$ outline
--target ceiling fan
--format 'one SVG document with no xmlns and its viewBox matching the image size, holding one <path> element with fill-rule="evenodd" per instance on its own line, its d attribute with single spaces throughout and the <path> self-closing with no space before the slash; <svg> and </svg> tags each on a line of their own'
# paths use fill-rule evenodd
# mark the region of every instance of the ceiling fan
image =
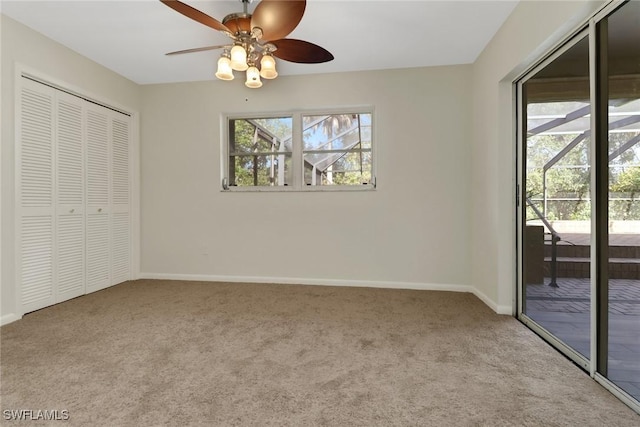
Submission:
<svg viewBox="0 0 640 427">
<path fill-rule="evenodd" d="M 231 44 L 188 49 L 167 53 L 167 55 L 174 55 L 220 49 L 224 49 L 218 63 L 216 77 L 222 80 L 234 80 L 233 70 L 246 71 L 247 77 L 245 85 L 251 88 L 257 88 L 263 86 L 260 78 L 273 79 L 277 77 L 274 57 L 290 62 L 307 64 L 328 62 L 334 59 L 333 55 L 325 49 L 308 41 L 284 38 L 293 31 L 302 19 L 306 6 L 306 0 L 262 0 L 256 7 L 252 15 L 248 13 L 248 5 L 253 0 L 240 0 L 243 5 L 243 12 L 230 14 L 224 17 L 222 22 L 186 4 L 176 0 L 159 0 L 164 4 L 185 16 L 229 36 L 232 40 Z"/>
</svg>

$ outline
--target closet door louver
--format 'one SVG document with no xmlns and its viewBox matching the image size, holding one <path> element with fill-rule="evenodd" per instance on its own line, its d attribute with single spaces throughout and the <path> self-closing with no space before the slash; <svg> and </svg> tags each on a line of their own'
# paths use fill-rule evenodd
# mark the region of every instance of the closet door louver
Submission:
<svg viewBox="0 0 640 427">
<path fill-rule="evenodd" d="M 111 218 L 112 242 L 112 257 L 111 272 L 113 285 L 130 279 L 130 261 L 131 257 L 130 250 L 130 188 L 129 157 L 130 125 L 129 118 L 113 112 L 111 138 L 112 191 Z"/>
<path fill-rule="evenodd" d="M 54 284 L 55 273 L 54 268 L 54 249 L 55 245 L 54 222 L 54 102 L 55 92 L 49 88 L 42 88 L 33 84 L 26 84 L 21 87 L 20 98 L 18 139 L 22 142 L 16 146 L 17 170 L 16 178 L 17 184 L 17 207 L 18 257 L 18 281 L 23 309 L 30 311 L 55 303 Z"/>
<path fill-rule="evenodd" d="M 56 147 L 57 157 L 56 178 L 57 196 L 56 233 L 57 243 L 56 247 L 57 281 L 57 302 L 63 301 L 86 293 L 84 276 L 85 266 L 84 258 L 85 254 L 84 187 L 84 131 L 83 127 L 84 115 L 83 100 L 65 93 L 57 92 L 57 106 Z"/>
<path fill-rule="evenodd" d="M 110 185 L 109 173 L 110 165 L 109 151 L 110 133 L 110 117 L 109 110 L 96 106 L 88 106 L 86 117 L 86 130 L 87 152 L 86 160 L 87 170 L 86 178 L 87 212 L 86 233 L 87 231 L 86 250 L 87 276 L 87 292 L 92 292 L 110 286 L 110 247 L 111 243 L 110 228 L 110 197 L 109 193 Z"/>
</svg>

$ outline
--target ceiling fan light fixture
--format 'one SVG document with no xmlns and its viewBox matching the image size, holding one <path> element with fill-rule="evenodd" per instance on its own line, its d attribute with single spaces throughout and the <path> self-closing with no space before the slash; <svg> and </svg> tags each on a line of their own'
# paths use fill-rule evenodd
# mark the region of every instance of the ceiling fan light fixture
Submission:
<svg viewBox="0 0 640 427">
<path fill-rule="evenodd" d="M 247 53 L 244 47 L 238 44 L 237 44 L 231 49 L 230 56 L 231 54 L 230 64 L 232 69 L 238 71 L 244 71 L 249 68 L 247 64 Z"/>
<path fill-rule="evenodd" d="M 252 88 L 258 88 L 262 86 L 262 82 L 260 79 L 260 73 L 258 69 L 254 66 L 252 66 L 247 69 L 246 75 L 247 77 L 245 84 L 247 87 Z"/>
<path fill-rule="evenodd" d="M 223 54 L 218 61 L 217 70 L 215 74 L 216 77 L 221 80 L 229 81 L 234 79 L 233 71 L 231 65 L 231 61 L 229 57 Z"/>
<path fill-rule="evenodd" d="M 275 60 L 271 54 L 265 53 L 262 58 L 260 64 L 261 68 L 260 72 L 260 76 L 266 79 L 275 79 L 278 75 L 276 68 Z"/>
<path fill-rule="evenodd" d="M 265 79 L 274 79 L 278 77 L 274 55 L 280 60 L 304 64 L 315 64 L 327 62 L 334 59 L 333 55 L 325 49 L 308 41 L 286 38 L 297 27 L 305 12 L 307 0 L 260 0 L 251 14 L 248 10 L 248 6 L 253 0 L 239 0 L 243 6 L 243 12 L 227 14 L 221 21 L 178 0 L 159 0 L 165 5 L 188 18 L 226 35 L 231 39 L 230 44 L 187 49 L 168 53 L 170 55 L 199 52 L 223 48 L 224 52 L 217 64 L 216 77 L 222 80 L 234 80 L 234 71 L 247 71 L 245 86 L 252 88 L 262 87 L 261 77 Z"/>
</svg>

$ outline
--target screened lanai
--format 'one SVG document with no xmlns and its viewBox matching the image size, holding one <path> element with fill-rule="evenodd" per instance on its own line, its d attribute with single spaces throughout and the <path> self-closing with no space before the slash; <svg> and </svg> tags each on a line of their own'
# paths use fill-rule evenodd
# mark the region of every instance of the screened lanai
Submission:
<svg viewBox="0 0 640 427">
<path fill-rule="evenodd" d="M 540 150 L 528 152 L 527 167 L 529 176 L 539 174 L 539 182 L 530 180 L 530 185 L 527 189 L 527 196 L 537 207 L 548 220 L 581 220 L 580 210 L 589 209 L 590 196 L 588 191 L 589 163 L 589 142 L 591 131 L 591 107 L 589 102 L 554 102 L 534 103 L 528 104 L 527 129 L 527 136 L 529 147 L 540 146 Z M 613 205 L 611 210 L 612 220 L 640 220 L 640 189 L 632 185 L 640 174 L 640 99 L 620 99 L 609 106 L 609 140 L 610 144 L 609 157 L 611 191 L 609 199 Z"/>
</svg>

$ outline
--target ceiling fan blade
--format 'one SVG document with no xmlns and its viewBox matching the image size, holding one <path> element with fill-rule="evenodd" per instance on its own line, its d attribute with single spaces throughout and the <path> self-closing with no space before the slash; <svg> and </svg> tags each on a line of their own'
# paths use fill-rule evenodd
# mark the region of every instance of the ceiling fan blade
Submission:
<svg viewBox="0 0 640 427">
<path fill-rule="evenodd" d="M 252 28 L 258 27 L 262 29 L 262 40 L 267 41 L 281 39 L 285 37 L 293 31 L 301 20 L 303 16 L 306 6 L 306 0 L 262 0 L 257 6 L 252 14 L 251 23 Z"/>
<path fill-rule="evenodd" d="M 228 45 L 217 45 L 215 46 L 211 46 L 196 48 L 189 49 L 171 52 L 164 54 L 168 56 L 173 55 L 197 52 L 206 51 L 224 48 L 227 47 L 231 47 Z"/>
<path fill-rule="evenodd" d="M 202 24 L 219 31 L 230 33 L 229 29 L 223 24 L 214 18 L 192 7 L 177 0 L 159 0 L 164 4 L 187 17 L 188 17 Z"/>
<path fill-rule="evenodd" d="M 273 55 L 283 60 L 296 63 L 321 63 L 330 61 L 334 59 L 334 56 L 327 50 L 319 46 L 309 42 L 293 39 L 282 39 L 269 42 L 278 48 L 273 53 Z"/>
</svg>

